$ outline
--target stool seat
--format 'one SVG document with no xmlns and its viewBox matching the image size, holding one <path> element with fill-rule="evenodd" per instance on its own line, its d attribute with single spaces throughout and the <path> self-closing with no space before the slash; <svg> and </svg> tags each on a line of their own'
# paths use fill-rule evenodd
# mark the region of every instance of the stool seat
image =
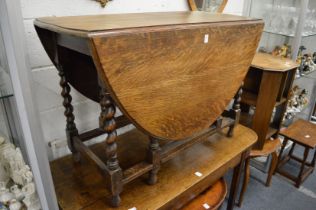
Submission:
<svg viewBox="0 0 316 210">
<path fill-rule="evenodd" d="M 314 149 L 316 146 L 316 125 L 304 120 L 298 120 L 295 122 L 286 129 L 285 129 L 279 133 L 285 137 L 282 146 L 280 153 L 276 172 L 290 179 L 295 182 L 295 187 L 300 187 L 301 183 L 314 171 L 316 160 L 316 150 L 314 156 L 311 162 L 307 162 L 308 155 L 310 149 Z M 290 159 L 294 160 L 300 163 L 301 165 L 299 173 L 297 177 L 282 169 L 282 166 L 286 164 Z M 298 157 L 292 154 L 294 150 L 296 143 L 304 147 L 305 147 L 303 158 Z M 287 144 L 288 140 L 293 141 L 293 144 L 288 154 L 282 159 L 281 159 L 284 149 Z"/>
<path fill-rule="evenodd" d="M 278 139 L 272 139 L 274 140 L 267 139 L 265 143 L 262 150 L 251 150 L 250 155 L 250 157 L 254 157 L 267 156 L 276 151 L 276 150 L 281 144 L 280 140 Z"/>
<path fill-rule="evenodd" d="M 281 131 L 280 134 L 288 138 L 293 140 L 297 143 L 302 145 L 303 146 L 307 146 L 311 148 L 315 148 L 316 146 L 316 125 L 310 122 L 303 120 L 299 119 L 287 128 Z"/>
</svg>

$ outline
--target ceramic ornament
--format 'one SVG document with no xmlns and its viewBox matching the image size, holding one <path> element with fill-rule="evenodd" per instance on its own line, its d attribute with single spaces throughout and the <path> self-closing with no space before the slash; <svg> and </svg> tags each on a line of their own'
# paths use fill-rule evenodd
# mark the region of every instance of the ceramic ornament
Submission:
<svg viewBox="0 0 316 210">
<path fill-rule="evenodd" d="M 0 136 L 0 210 L 20 210 L 24 209 L 31 210 L 40 210 L 41 208 L 40 202 L 38 197 L 33 179 L 33 175 L 29 166 L 25 164 L 22 154 L 20 149 L 15 147 L 15 146 L 4 138 Z"/>
</svg>

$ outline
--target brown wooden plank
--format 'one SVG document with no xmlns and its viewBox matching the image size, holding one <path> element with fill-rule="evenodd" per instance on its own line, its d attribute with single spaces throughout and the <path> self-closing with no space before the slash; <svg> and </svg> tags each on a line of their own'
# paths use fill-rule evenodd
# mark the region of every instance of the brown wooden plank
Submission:
<svg viewBox="0 0 316 210">
<path fill-rule="evenodd" d="M 262 23 L 235 23 L 218 23 L 196 28 L 187 27 L 183 29 L 161 29 L 154 31 L 143 29 L 132 30 L 126 33 L 103 34 L 92 38 L 94 60 L 100 76 L 103 80 L 119 108 L 141 130 L 152 136 L 163 139 L 180 140 L 191 136 L 208 128 L 224 110 L 239 88 L 247 72 L 261 35 Z M 208 42 L 204 43 L 205 35 L 209 35 Z M 225 58 L 230 56 L 230 62 Z"/>
<path fill-rule="evenodd" d="M 252 123 L 252 128 L 258 135 L 258 141 L 254 149 L 262 149 L 266 140 L 267 134 L 269 129 L 272 113 L 275 106 L 278 93 L 280 88 L 280 84 L 282 77 L 282 72 L 276 72 L 264 71 L 263 74 L 260 86 L 255 114 L 254 115 Z"/>
<path fill-rule="evenodd" d="M 196 144 L 173 159 L 162 165 L 158 175 L 158 183 L 152 186 L 146 185 L 141 177 L 124 186 L 124 190 L 122 194 L 122 205 L 118 208 L 110 208 L 106 199 L 109 195 L 105 187 L 105 180 L 94 166 L 83 158 L 81 164 L 74 164 L 70 155 L 51 162 L 51 167 L 57 196 L 60 205 L 63 210 L 92 209 L 128 209 L 134 207 L 138 209 L 154 209 L 165 208 L 170 209 L 180 201 L 184 204 L 191 199 L 190 195 L 197 195 L 214 183 L 230 168 L 238 164 L 242 152 L 251 146 L 256 140 L 256 134 L 251 130 L 238 124 L 235 130 L 234 136 L 230 138 L 226 137 L 226 133 L 213 135 L 206 141 L 200 144 Z M 146 136 L 136 131 L 131 131 L 118 140 L 118 156 L 125 167 L 136 159 L 143 159 L 146 152 L 147 143 Z M 105 157 L 102 144 L 98 144 L 91 147 L 103 161 Z M 202 173 L 202 177 L 198 177 L 194 174 L 197 170 Z M 125 144 L 124 148 L 120 147 Z"/>
<path fill-rule="evenodd" d="M 95 32 L 108 30 L 119 29 L 146 27 L 169 25 L 194 24 L 203 22 L 204 23 L 229 22 L 234 21 L 252 21 L 257 19 L 246 17 L 224 14 L 213 14 L 206 12 L 188 12 L 186 11 L 182 12 L 167 12 L 145 13 L 119 14 L 110 14 L 96 15 L 78 16 L 56 17 L 45 17 L 36 19 L 35 24 L 38 26 L 57 32 L 77 34 L 80 32 L 86 36 L 88 32 Z"/>
</svg>

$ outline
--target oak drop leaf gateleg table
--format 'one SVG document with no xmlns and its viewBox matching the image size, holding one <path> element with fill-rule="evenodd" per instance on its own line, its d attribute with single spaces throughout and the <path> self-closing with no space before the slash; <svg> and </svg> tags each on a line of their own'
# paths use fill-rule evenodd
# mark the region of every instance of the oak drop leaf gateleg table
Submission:
<svg viewBox="0 0 316 210">
<path fill-rule="evenodd" d="M 121 194 L 124 185 L 146 173 L 150 174 L 147 182 L 154 185 L 157 181 L 157 173 L 161 164 L 171 159 L 187 148 L 228 126 L 228 136 L 233 136 L 234 127 L 239 122 L 241 85 L 253 58 L 263 29 L 263 21 L 239 16 L 198 12 L 169 12 L 163 13 L 123 14 L 65 17 L 43 17 L 35 20 L 35 27 L 39 37 L 48 55 L 58 70 L 67 121 L 66 130 L 69 147 L 75 159 L 79 161 L 79 154 L 85 154 L 96 163 L 107 181 L 107 187 L 110 192 L 112 206 L 119 206 Z M 146 159 L 124 170 L 120 166 L 117 154 L 116 129 L 131 124 L 149 137 L 148 149 Z M 70 85 L 91 100 L 100 103 L 101 109 L 99 120 L 99 128 L 80 134 L 76 128 L 70 92 Z M 105 143 L 106 162 L 104 162 L 82 142 L 107 132 Z M 226 107 L 234 97 L 234 104 L 232 109 L 225 111 Z M 115 118 L 116 106 L 120 109 L 123 115 Z"/>
</svg>

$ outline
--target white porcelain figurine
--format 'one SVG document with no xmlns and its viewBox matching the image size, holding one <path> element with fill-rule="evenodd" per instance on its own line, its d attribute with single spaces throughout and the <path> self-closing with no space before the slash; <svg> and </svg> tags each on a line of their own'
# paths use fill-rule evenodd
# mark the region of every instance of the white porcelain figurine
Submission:
<svg viewBox="0 0 316 210">
<path fill-rule="evenodd" d="M 38 197 L 33 179 L 33 175 L 28 165 L 26 165 L 24 160 L 20 149 L 15 147 L 15 146 L 4 138 L 0 136 L 0 206 L 1 206 L 0 210 L 4 209 L 15 210 L 25 209 L 30 210 L 40 210 L 41 208 L 40 202 Z"/>
</svg>

